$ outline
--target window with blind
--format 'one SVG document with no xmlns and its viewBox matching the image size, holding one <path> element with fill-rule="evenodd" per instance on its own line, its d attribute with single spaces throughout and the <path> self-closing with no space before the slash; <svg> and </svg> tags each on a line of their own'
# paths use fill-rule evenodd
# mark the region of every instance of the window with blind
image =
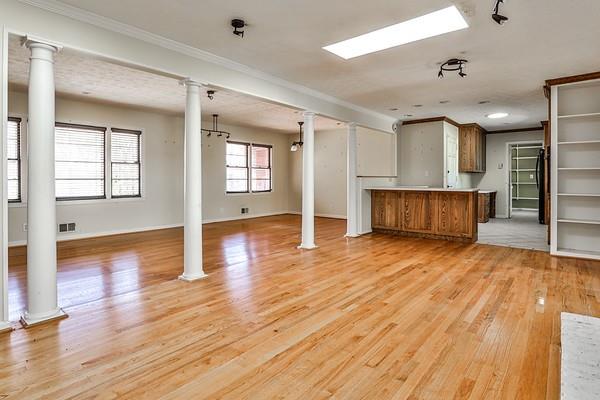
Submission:
<svg viewBox="0 0 600 400">
<path fill-rule="evenodd" d="M 56 123 L 55 133 L 56 200 L 97 199 L 105 198 L 105 136 L 106 128 L 62 123 Z"/>
<path fill-rule="evenodd" d="M 141 197 L 141 132 L 130 130 L 111 128 L 111 195 L 113 198 L 136 197 Z"/>
<path fill-rule="evenodd" d="M 226 189 L 227 193 L 245 193 L 249 192 L 248 178 L 249 164 L 248 160 L 249 152 L 249 144 L 245 143 L 233 142 L 228 141 L 226 145 Z"/>
<path fill-rule="evenodd" d="M 272 146 L 266 145 L 252 144 L 251 149 L 252 158 L 251 186 L 252 192 L 267 192 L 271 191 L 271 179 L 272 175 L 271 164 L 271 158 Z"/>
<path fill-rule="evenodd" d="M 8 120 L 7 145 L 7 170 L 8 192 L 8 202 L 21 202 L 21 153 L 20 149 L 21 135 L 21 119 L 17 118 L 9 117 Z"/>
</svg>

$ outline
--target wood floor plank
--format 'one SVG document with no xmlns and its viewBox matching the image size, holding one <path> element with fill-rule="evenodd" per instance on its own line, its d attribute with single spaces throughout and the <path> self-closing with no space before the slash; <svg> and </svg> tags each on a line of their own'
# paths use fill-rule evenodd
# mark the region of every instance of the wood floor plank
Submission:
<svg viewBox="0 0 600 400">
<path fill-rule="evenodd" d="M 287 215 L 204 225 L 204 262 L 209 278 L 193 283 L 179 281 L 183 259 L 183 236 L 181 228 L 58 243 L 59 299 L 70 315 L 66 320 L 0 335 L 0 398 L 17 399 L 191 399 L 515 399 L 558 399 L 560 385 L 560 311 L 600 316 L 600 262 L 552 257 L 537 251 L 373 234 L 354 239 L 344 238 L 345 221 L 317 218 L 317 250 L 296 250 L 300 233 L 300 217 Z M 16 319 L 26 300 L 26 252 L 24 247 L 9 249 L 9 297 L 11 318 Z"/>
</svg>

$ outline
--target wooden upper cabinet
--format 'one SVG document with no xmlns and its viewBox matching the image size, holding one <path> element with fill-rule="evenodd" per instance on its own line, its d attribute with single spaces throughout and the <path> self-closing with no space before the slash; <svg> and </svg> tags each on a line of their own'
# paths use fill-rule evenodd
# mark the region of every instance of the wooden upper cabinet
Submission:
<svg viewBox="0 0 600 400">
<path fill-rule="evenodd" d="M 459 129 L 459 172 L 485 172 L 486 168 L 486 131 L 477 124 L 464 124 Z"/>
</svg>

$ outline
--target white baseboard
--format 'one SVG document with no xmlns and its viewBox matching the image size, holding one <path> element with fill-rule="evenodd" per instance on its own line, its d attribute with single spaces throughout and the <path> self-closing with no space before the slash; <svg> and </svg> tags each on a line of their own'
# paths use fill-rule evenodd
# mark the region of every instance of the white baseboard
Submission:
<svg viewBox="0 0 600 400">
<path fill-rule="evenodd" d="M 76 240 L 115 235 L 131 233 L 136 233 L 157 230 L 183 227 L 183 222 L 174 224 L 136 228 L 122 229 L 118 230 L 84 233 L 57 234 L 57 242 Z M 238 216 L 204 220 L 202 224 L 208 224 L 213 223 L 256 218 L 279 215 L 288 214 L 288 211 L 278 211 L 278 212 L 255 214 L 250 214 Z M 19 240 L 17 241 L 11 241 L 8 243 L 8 247 L 26 246 L 27 242 L 26 240 Z"/>
<path fill-rule="evenodd" d="M 207 224 L 221 222 L 225 222 L 229 221 L 249 219 L 265 217 L 272 216 L 288 214 L 291 212 L 285 211 L 278 211 L 276 212 L 265 213 L 257 214 L 247 214 L 231 217 L 216 218 L 205 220 L 204 219 L 203 224 Z"/>
<path fill-rule="evenodd" d="M 155 226 L 137 228 L 133 228 L 98 232 L 82 233 L 61 234 L 57 234 L 57 242 L 93 238 L 97 237 L 108 236 L 131 233 L 136 233 L 149 231 L 182 227 L 184 223 L 177 223 L 179 224 L 174 224 Z M 8 243 L 8 247 L 12 247 L 23 246 L 27 244 L 27 240 L 21 240 L 17 241 L 11 241 Z"/>
<path fill-rule="evenodd" d="M 319 213 L 315 213 L 315 216 L 318 217 L 328 218 L 339 219 L 347 219 L 346 215 L 328 214 Z M 303 214 L 301 212 L 297 211 L 288 211 L 287 214 L 299 215 Z"/>
</svg>

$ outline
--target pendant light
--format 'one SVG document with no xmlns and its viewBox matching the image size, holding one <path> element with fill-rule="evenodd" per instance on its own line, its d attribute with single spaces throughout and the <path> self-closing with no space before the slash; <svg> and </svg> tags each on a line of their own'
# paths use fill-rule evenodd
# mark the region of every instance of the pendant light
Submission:
<svg viewBox="0 0 600 400">
<path fill-rule="evenodd" d="M 290 150 L 293 152 L 296 152 L 299 148 L 303 146 L 302 136 L 303 134 L 303 129 L 302 129 L 304 122 L 302 121 L 300 122 L 298 122 L 299 128 L 299 141 L 294 141 L 291 146 Z"/>
</svg>

